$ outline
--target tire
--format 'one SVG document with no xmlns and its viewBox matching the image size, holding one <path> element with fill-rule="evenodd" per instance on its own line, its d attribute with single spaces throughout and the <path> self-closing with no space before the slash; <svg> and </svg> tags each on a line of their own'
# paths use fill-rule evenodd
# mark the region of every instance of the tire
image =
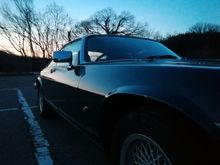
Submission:
<svg viewBox="0 0 220 165">
<path fill-rule="evenodd" d="M 150 164 L 163 165 L 197 164 L 203 164 L 203 159 L 200 163 L 201 158 L 199 158 L 200 154 L 195 154 L 195 151 L 192 146 L 194 145 L 191 140 L 190 136 L 188 137 L 177 128 L 173 127 L 173 125 L 157 116 L 156 115 L 148 114 L 141 112 L 130 112 L 122 117 L 116 127 L 113 137 L 111 152 L 112 163 L 119 165 L 146 165 Z M 152 159 L 156 159 L 156 161 Z"/>
<path fill-rule="evenodd" d="M 46 100 L 45 100 L 42 88 L 40 87 L 38 90 L 38 107 L 40 114 L 43 118 L 48 118 L 52 116 L 52 111 L 50 106 Z"/>
</svg>

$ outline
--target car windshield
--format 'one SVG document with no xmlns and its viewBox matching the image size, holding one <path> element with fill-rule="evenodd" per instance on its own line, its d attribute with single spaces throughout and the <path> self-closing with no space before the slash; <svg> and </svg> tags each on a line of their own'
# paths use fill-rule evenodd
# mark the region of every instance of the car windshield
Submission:
<svg viewBox="0 0 220 165">
<path fill-rule="evenodd" d="M 102 35 L 104 36 L 94 36 L 88 37 L 86 43 L 87 61 L 96 61 L 103 60 L 101 61 L 112 60 L 134 59 L 148 59 L 149 56 L 151 59 L 159 59 L 159 58 L 156 57 L 160 57 L 160 59 L 169 58 L 174 59 L 179 59 L 180 57 L 176 55 L 176 54 L 166 47 L 160 43 L 152 40 L 137 38 L 128 37 L 114 36 L 108 36 Z"/>
</svg>

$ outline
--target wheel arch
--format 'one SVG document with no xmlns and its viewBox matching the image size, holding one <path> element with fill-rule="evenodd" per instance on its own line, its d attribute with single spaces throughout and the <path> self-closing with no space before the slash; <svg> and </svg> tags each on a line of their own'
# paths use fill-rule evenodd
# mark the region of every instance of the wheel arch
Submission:
<svg viewBox="0 0 220 165">
<path fill-rule="evenodd" d="M 110 96 L 106 99 L 101 111 L 100 122 L 100 126 L 99 131 L 100 129 L 100 135 L 103 142 L 104 148 L 107 154 L 109 155 L 109 153 L 111 145 L 111 141 L 112 135 L 117 124 L 117 123 L 124 114 L 138 110 L 136 108 L 141 106 L 145 108 L 144 112 L 149 113 L 155 113 L 156 115 L 161 114 L 166 114 L 167 119 L 165 120 L 169 120 L 175 118 L 181 126 L 187 125 L 192 131 L 192 132 L 204 135 L 206 133 L 202 127 L 198 125 L 195 121 L 191 120 L 188 116 L 174 106 L 165 102 L 161 101 L 158 99 L 144 95 L 135 94 L 130 92 L 128 93 L 116 93 Z M 154 109 L 154 111 L 151 110 Z"/>
</svg>

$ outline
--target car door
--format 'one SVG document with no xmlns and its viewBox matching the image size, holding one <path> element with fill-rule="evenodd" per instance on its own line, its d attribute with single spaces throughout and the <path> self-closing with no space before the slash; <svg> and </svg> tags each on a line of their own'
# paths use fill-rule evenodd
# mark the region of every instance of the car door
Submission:
<svg viewBox="0 0 220 165">
<path fill-rule="evenodd" d="M 52 62 L 51 66 L 48 67 L 47 73 L 47 77 L 45 78 L 43 77 L 44 84 L 45 96 L 59 111 L 69 115 L 73 114 L 69 111 L 71 110 L 72 112 L 72 109 L 77 109 L 77 100 L 78 96 L 77 89 L 80 78 L 80 76 L 76 74 L 76 73 L 74 69 L 69 69 L 70 65 L 69 63 L 58 63 Z M 72 53 L 72 65 L 76 65 L 78 61 L 78 56 L 80 52 L 81 40 L 77 40 L 73 42 L 72 42 L 64 47 L 61 51 L 71 51 Z"/>
<path fill-rule="evenodd" d="M 78 88 L 78 101 L 79 111 L 75 116 L 77 120 L 83 125 L 84 129 L 89 132 L 98 137 L 98 130 L 100 126 L 99 124 L 100 120 L 100 110 L 104 102 L 106 94 L 110 91 L 112 82 L 110 84 L 111 75 L 106 75 L 106 68 L 110 68 L 112 66 L 101 62 L 108 62 L 107 54 L 109 58 L 110 53 L 105 48 L 100 40 L 96 40 L 91 36 L 86 38 L 84 49 L 85 63 L 80 64 L 84 69 L 84 73 L 81 77 L 80 82 Z"/>
</svg>

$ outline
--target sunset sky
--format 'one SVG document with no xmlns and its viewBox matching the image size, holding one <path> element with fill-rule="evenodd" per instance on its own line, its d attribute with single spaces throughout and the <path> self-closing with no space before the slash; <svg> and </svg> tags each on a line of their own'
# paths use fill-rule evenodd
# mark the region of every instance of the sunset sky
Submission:
<svg viewBox="0 0 220 165">
<path fill-rule="evenodd" d="M 59 5 L 63 7 L 66 12 L 76 21 L 79 21 L 88 18 L 97 11 L 106 8 L 112 8 L 118 14 L 124 10 L 128 11 L 135 16 L 136 20 L 142 22 L 148 22 L 149 28 L 159 32 L 164 36 L 171 33 L 183 33 L 187 31 L 191 26 L 199 22 L 206 22 L 220 25 L 220 0 L 33 0 L 35 8 L 42 11 L 45 10 L 46 6 L 54 2 Z M 0 34 L 0 45 L 11 48 L 11 46 L 4 41 Z M 4 2 L 9 2 L 6 0 L 1 0 L 0 5 Z"/>
<path fill-rule="evenodd" d="M 216 24 L 220 24 L 220 0 L 35 0 L 35 3 L 38 8 L 44 8 L 48 4 L 54 2 L 59 5 L 63 6 L 67 13 L 75 19 L 78 20 L 86 19 L 94 13 L 99 10 L 109 7 L 113 8 L 117 13 L 119 13 L 124 10 L 130 11 L 135 16 L 137 21 L 148 22 L 150 28 L 160 32 L 165 35 L 167 33 L 180 32 L 184 32 L 188 30 L 191 26 L 198 22 L 207 22 Z"/>
</svg>

